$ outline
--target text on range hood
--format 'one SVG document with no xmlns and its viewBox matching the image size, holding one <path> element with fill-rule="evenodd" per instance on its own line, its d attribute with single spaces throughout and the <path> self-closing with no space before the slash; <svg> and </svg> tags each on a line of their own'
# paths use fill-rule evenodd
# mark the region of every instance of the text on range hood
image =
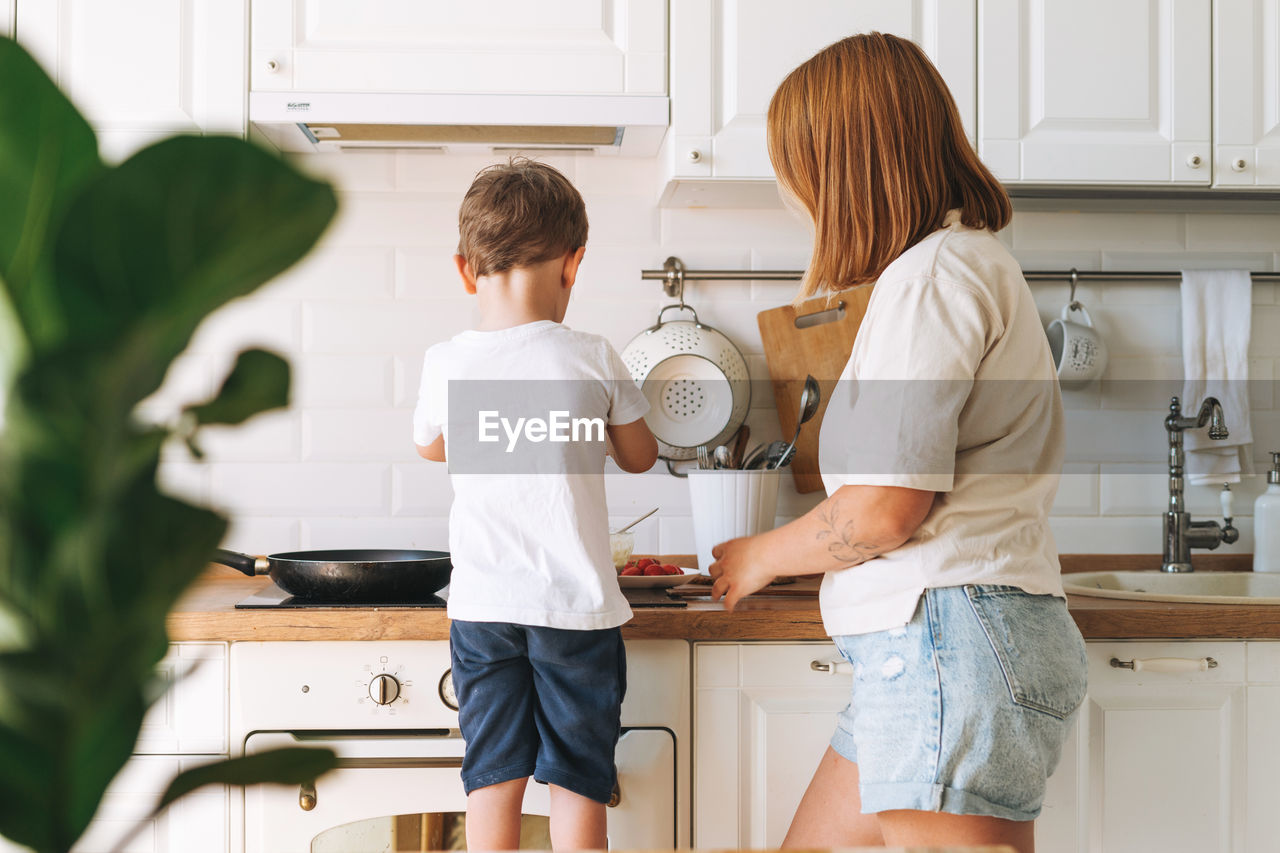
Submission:
<svg viewBox="0 0 1280 853">
<path fill-rule="evenodd" d="M 315 93 L 295 92 L 251 92 L 249 110 L 252 127 L 281 151 L 311 153 L 364 149 L 502 150 L 515 148 L 586 151 L 627 156 L 652 156 L 658 151 L 669 122 L 669 102 L 665 96 L 525 95 L 398 93 Z"/>
</svg>

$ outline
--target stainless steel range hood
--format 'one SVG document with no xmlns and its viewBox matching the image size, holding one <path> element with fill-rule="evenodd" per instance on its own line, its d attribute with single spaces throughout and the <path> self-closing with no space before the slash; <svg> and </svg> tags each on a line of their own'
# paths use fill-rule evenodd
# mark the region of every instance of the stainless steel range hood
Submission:
<svg viewBox="0 0 1280 853">
<path fill-rule="evenodd" d="M 249 117 L 253 129 L 281 151 L 311 153 L 379 149 L 421 149 L 446 151 L 563 150 L 630 156 L 656 155 L 669 123 L 669 100 L 664 96 L 525 95 L 396 93 L 256 92 L 250 92 Z"/>
</svg>

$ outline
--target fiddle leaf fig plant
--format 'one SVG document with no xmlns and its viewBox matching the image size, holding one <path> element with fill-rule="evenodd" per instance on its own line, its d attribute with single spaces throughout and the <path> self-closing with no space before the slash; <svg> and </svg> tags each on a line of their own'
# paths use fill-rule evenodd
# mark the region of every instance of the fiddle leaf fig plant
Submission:
<svg viewBox="0 0 1280 853">
<path fill-rule="evenodd" d="M 188 407 L 175 425 L 144 424 L 136 415 L 139 404 L 159 388 L 171 361 L 184 350 L 202 319 L 230 300 L 248 294 L 301 258 L 312 247 L 337 210 L 334 192 L 261 149 L 234 138 L 177 136 L 155 143 L 114 168 L 101 162 L 93 130 L 30 56 L 13 41 L 0 38 L 0 314 L 0 698 L 0 835 L 38 851 L 67 851 L 85 831 L 107 786 L 129 757 L 149 705 L 160 693 L 155 667 L 167 651 L 166 614 L 206 566 L 228 527 L 223 515 L 163 493 L 155 482 L 162 447 L 173 437 L 194 446 L 204 424 L 233 424 L 288 403 L 289 367 L 280 356 L 261 350 L 243 351 L 216 397 Z M 312 780 L 335 763 L 332 752 L 287 750 L 198 767 L 174 780 L 158 808 L 201 784 Z"/>
</svg>

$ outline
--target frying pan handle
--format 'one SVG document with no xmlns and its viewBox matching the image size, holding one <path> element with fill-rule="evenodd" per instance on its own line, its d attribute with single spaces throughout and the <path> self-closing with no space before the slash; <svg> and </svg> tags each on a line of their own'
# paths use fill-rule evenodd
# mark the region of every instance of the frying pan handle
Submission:
<svg viewBox="0 0 1280 853">
<path fill-rule="evenodd" d="M 223 549 L 216 549 L 213 561 L 220 564 L 233 568 L 251 577 L 261 574 L 267 574 L 269 570 L 269 564 L 268 559 Z"/>
</svg>

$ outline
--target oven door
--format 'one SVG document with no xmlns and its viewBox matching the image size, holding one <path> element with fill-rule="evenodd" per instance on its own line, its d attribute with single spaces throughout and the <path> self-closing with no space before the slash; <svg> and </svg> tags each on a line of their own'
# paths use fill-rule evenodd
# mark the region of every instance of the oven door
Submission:
<svg viewBox="0 0 1280 853">
<path fill-rule="evenodd" d="M 308 786 L 255 785 L 245 788 L 245 853 L 366 853 L 451 848 L 462 841 L 466 800 L 460 777 L 463 742 L 456 732 L 426 733 L 409 736 L 385 732 L 315 733 L 257 732 L 245 738 L 245 755 L 283 746 L 325 746 L 339 754 L 339 767 Z M 674 849 L 676 837 L 676 751 L 673 733 L 664 728 L 625 728 L 615 753 L 619 782 L 618 797 L 608 810 L 608 835 L 611 848 Z M 547 786 L 530 783 L 524 800 L 525 826 L 532 842 L 545 837 L 549 800 Z"/>
</svg>

